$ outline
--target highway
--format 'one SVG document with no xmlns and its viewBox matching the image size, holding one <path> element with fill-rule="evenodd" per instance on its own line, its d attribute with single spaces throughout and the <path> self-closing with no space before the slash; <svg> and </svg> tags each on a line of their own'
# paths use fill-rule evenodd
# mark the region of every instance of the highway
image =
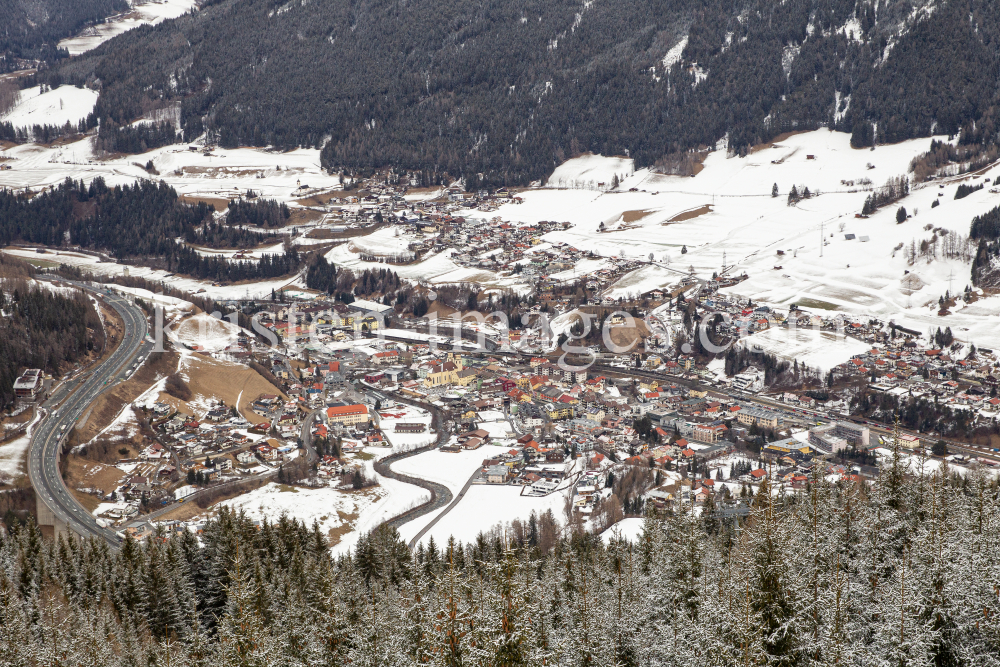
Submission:
<svg viewBox="0 0 1000 667">
<path fill-rule="evenodd" d="M 96 367 L 77 374 L 62 385 L 40 407 L 46 415 L 32 435 L 28 459 L 29 479 L 38 496 L 55 518 L 81 537 L 94 536 L 104 539 L 114 547 L 122 541 L 115 531 L 99 525 L 94 517 L 70 493 L 63 480 L 59 470 L 59 451 L 63 441 L 83 414 L 105 389 L 127 378 L 137 356 L 147 357 L 154 345 L 144 339 L 148 333 L 148 323 L 143 311 L 126 299 L 114 294 L 105 294 L 99 289 L 83 283 L 61 281 L 96 294 L 102 294 L 105 302 L 116 310 L 124 323 L 124 337 L 112 354 Z"/>
</svg>

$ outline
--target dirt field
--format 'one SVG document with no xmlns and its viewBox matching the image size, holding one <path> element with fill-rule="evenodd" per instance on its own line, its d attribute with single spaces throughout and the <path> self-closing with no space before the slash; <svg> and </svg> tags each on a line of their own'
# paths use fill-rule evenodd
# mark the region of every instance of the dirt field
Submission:
<svg viewBox="0 0 1000 667">
<path fill-rule="evenodd" d="M 705 205 L 700 207 L 682 212 L 670 218 L 665 224 L 669 224 L 693 219 L 711 212 L 713 209 L 711 205 Z"/>
<path fill-rule="evenodd" d="M 160 393 L 159 400 L 168 403 L 185 414 L 194 415 L 202 411 L 209 400 L 222 400 L 227 406 L 234 406 L 239 401 L 237 408 L 242 415 L 253 423 L 265 419 L 251 410 L 250 405 L 260 394 L 280 394 L 276 388 L 255 371 L 242 365 L 221 361 L 202 355 L 196 355 L 185 362 L 182 373 L 189 378 L 187 383 L 194 395 L 191 401 L 185 402 L 164 393 Z"/>
<path fill-rule="evenodd" d="M 636 222 L 655 212 L 658 209 L 645 209 L 643 210 L 629 210 L 623 212 L 622 217 L 624 223 L 628 224 Z"/>
<path fill-rule="evenodd" d="M 802 130 L 798 131 L 793 131 L 780 134 L 769 142 L 756 145 L 752 147 L 750 152 L 753 153 L 772 147 L 781 142 L 784 141 L 793 136 L 807 132 L 807 130 Z"/>
<path fill-rule="evenodd" d="M 323 217 L 323 213 L 321 212 L 307 209 L 293 209 L 290 217 L 285 226 L 293 226 L 306 224 L 317 221 Z M 305 205 L 311 205 L 304 202 L 299 202 Z"/>
<path fill-rule="evenodd" d="M 97 496 L 77 491 L 78 488 L 97 488 L 105 492 L 115 488 L 126 474 L 118 468 L 87 460 L 75 455 L 69 455 L 67 462 L 67 473 L 65 477 L 67 485 L 78 501 L 91 513 L 101 502 Z"/>
<path fill-rule="evenodd" d="M 311 230 L 306 234 L 306 238 L 323 240 L 330 239 L 339 238 L 339 234 L 336 234 L 329 229 L 324 227 L 318 227 Z"/>
<path fill-rule="evenodd" d="M 636 327 L 617 326 L 609 329 L 610 338 L 614 344 L 620 347 L 628 347 L 639 343 L 649 335 L 649 330 L 645 323 L 641 320 L 637 320 Z"/>
<path fill-rule="evenodd" d="M 307 238 L 320 239 L 338 240 L 370 235 L 376 231 L 386 226 L 391 223 L 382 223 L 359 229 L 350 229 L 340 232 L 334 232 L 326 227 L 318 227 L 311 230 L 306 234 Z M 314 249 L 318 246 L 314 246 L 310 249 Z"/>
<path fill-rule="evenodd" d="M 34 416 L 34 408 L 23 410 L 20 414 L 13 416 L 6 416 L 0 419 L 0 426 L 2 426 L 4 430 L 8 430 L 16 429 L 30 422 Z"/>
<path fill-rule="evenodd" d="M 454 315 L 459 312 L 458 310 L 450 307 L 438 301 L 434 301 L 430 303 L 428 310 L 428 316 L 431 313 L 436 313 L 439 319 L 443 319 L 450 318 Z"/>
<path fill-rule="evenodd" d="M 328 532 L 328 545 L 331 547 L 336 546 L 344 536 L 354 530 L 354 524 L 360 515 L 356 512 L 346 513 L 338 509 L 336 511 L 340 519 L 343 523 L 337 528 L 331 528 Z"/>
<path fill-rule="evenodd" d="M 199 202 L 203 202 L 214 206 L 216 211 L 220 212 L 228 210 L 228 200 L 221 198 L 201 197 L 190 195 L 180 195 L 180 200 L 190 204 L 196 204 Z"/>
<path fill-rule="evenodd" d="M 323 206 L 329 203 L 330 198 L 333 196 L 329 194 L 325 194 L 326 198 L 325 200 L 323 199 L 324 193 L 318 193 L 305 197 L 301 197 L 292 201 L 302 206 Z"/>
<path fill-rule="evenodd" d="M 212 510 L 203 510 L 194 502 L 182 502 L 175 505 L 173 509 L 160 516 L 156 521 L 188 521 L 199 515 L 209 516 L 213 514 Z"/>
</svg>

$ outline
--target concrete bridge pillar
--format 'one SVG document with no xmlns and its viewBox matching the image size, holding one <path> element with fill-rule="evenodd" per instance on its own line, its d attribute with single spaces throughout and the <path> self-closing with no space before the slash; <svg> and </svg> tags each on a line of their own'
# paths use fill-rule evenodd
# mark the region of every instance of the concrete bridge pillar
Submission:
<svg viewBox="0 0 1000 667">
<path fill-rule="evenodd" d="M 38 526 L 44 537 L 56 540 L 61 536 L 65 538 L 69 537 L 71 532 L 67 524 L 56 517 L 47 506 L 36 488 L 35 492 L 36 502 L 36 514 Z"/>
</svg>

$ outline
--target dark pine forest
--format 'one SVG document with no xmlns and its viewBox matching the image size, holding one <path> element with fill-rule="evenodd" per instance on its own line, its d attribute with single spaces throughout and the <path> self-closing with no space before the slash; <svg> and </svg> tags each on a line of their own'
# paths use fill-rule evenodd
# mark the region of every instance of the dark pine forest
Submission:
<svg viewBox="0 0 1000 667">
<path fill-rule="evenodd" d="M 637 165 L 676 169 L 688 150 L 714 146 L 724 137 L 735 154 L 787 130 L 828 126 L 851 133 L 855 146 L 965 130 L 971 142 L 996 143 L 993 109 L 997 94 L 1000 18 L 993 3 L 976 0 L 934 2 L 932 11 L 916 11 L 904 0 L 790 0 L 780 5 L 760 0 L 735 5 L 719 0 L 638 0 L 626 3 L 524 0 L 320 3 L 271 0 L 216 0 L 194 15 L 129 32 L 83 57 L 41 73 L 41 81 L 100 87 L 96 117 L 121 127 L 151 108 L 180 103 L 184 140 L 206 133 L 221 145 L 323 146 L 322 161 L 328 169 L 362 173 L 387 166 L 410 169 L 434 178 L 464 176 L 469 187 L 485 184 L 522 184 L 545 177 L 557 163 L 586 151 L 635 157 Z M 665 60 L 666 53 L 686 39 L 680 58 Z"/>
<path fill-rule="evenodd" d="M 300 260 L 295 249 L 262 256 L 260 260 L 232 261 L 213 255 L 199 252 L 187 244 L 215 248 L 251 248 L 276 238 L 273 233 L 254 231 L 216 218 L 213 207 L 202 202 L 191 204 L 181 201 L 173 188 L 161 182 L 139 181 L 132 185 L 109 187 L 100 177 L 87 184 L 69 178 L 58 187 L 32 197 L 0 189 L 0 243 L 25 242 L 57 247 L 65 243 L 108 254 L 117 260 L 153 263 L 168 270 L 200 278 L 227 282 L 278 277 L 294 272 L 299 268 Z M 269 200 L 240 205 L 239 220 L 267 220 L 283 214 L 280 206 Z"/>
</svg>

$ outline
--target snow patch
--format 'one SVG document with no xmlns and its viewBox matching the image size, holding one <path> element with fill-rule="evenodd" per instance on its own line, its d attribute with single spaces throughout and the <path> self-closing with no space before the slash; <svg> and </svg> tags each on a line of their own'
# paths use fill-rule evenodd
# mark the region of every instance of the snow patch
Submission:
<svg viewBox="0 0 1000 667">
<path fill-rule="evenodd" d="M 2 121 L 9 122 L 16 128 L 30 128 L 36 125 L 51 125 L 62 126 L 69 123 L 75 126 L 94 110 L 99 93 L 93 90 L 67 85 L 63 85 L 44 92 L 37 86 L 22 90 L 17 104 L 8 112 L 0 117 Z"/>
<path fill-rule="evenodd" d="M 662 63 L 665 68 L 669 70 L 674 64 L 681 61 L 683 52 L 688 43 L 688 37 L 686 34 L 678 43 L 669 50 L 662 60 Z"/>
<path fill-rule="evenodd" d="M 635 173 L 634 162 L 631 158 L 615 157 L 606 157 L 601 155 L 587 154 L 567 161 L 557 167 L 547 181 L 546 186 L 552 188 L 596 190 L 609 190 L 616 175 L 620 181 Z"/>
<path fill-rule="evenodd" d="M 619 539 L 634 543 L 637 543 L 642 534 L 644 520 L 640 518 L 627 518 L 620 521 L 604 531 L 601 535 L 602 540 L 607 544 L 614 540 Z"/>
</svg>

